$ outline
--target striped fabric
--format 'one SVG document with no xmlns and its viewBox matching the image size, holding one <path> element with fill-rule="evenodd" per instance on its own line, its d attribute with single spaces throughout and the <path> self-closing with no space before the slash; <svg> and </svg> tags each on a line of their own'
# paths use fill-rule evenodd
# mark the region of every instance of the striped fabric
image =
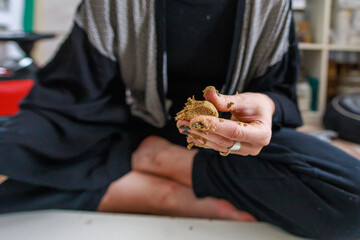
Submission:
<svg viewBox="0 0 360 240">
<path fill-rule="evenodd" d="M 157 90 L 157 75 L 162 73 L 157 73 L 157 42 L 155 16 L 155 0 L 86 0 L 81 6 L 75 22 L 84 29 L 88 36 L 92 45 L 105 56 L 119 62 L 121 73 L 130 97 L 132 114 L 141 118 L 155 126 L 162 127 L 166 122 L 166 114 L 163 110 L 160 97 Z M 236 66 L 230 87 L 226 94 L 232 94 L 237 91 L 242 92 L 245 86 L 254 78 L 262 76 L 268 68 L 279 62 L 288 51 L 289 43 L 289 32 L 292 16 L 290 0 L 247 0 L 242 33 L 237 55 Z"/>
</svg>

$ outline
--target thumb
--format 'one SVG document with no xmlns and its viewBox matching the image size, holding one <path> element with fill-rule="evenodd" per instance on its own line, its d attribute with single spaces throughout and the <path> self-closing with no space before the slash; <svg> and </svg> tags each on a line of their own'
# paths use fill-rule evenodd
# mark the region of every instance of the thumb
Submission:
<svg viewBox="0 0 360 240">
<path fill-rule="evenodd" d="M 205 91 L 204 98 L 208 101 L 209 101 L 214 104 L 214 105 L 219 111 L 224 112 L 230 112 L 236 109 L 236 105 L 239 103 L 239 95 L 224 95 L 217 93 L 216 89 L 214 88 L 210 90 L 206 92 Z"/>
</svg>

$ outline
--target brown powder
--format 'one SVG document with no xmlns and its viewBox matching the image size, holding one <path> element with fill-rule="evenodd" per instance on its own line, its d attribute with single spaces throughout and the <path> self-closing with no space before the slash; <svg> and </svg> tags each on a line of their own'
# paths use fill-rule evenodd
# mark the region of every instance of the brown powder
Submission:
<svg viewBox="0 0 360 240">
<path fill-rule="evenodd" d="M 226 120 L 222 119 L 219 119 L 220 122 L 224 122 Z"/>
<path fill-rule="evenodd" d="M 260 125 L 263 123 L 261 121 L 257 120 L 254 121 L 250 123 L 253 125 Z"/>
<path fill-rule="evenodd" d="M 196 147 L 205 148 L 206 148 L 205 145 L 201 144 L 195 144 Z"/>
<path fill-rule="evenodd" d="M 217 128 L 214 124 L 213 126 L 212 124 L 211 129 L 214 133 L 215 132 Z"/>
<path fill-rule="evenodd" d="M 185 105 L 184 109 L 177 113 L 175 120 L 177 121 L 180 120 L 185 120 L 190 121 L 193 117 L 204 115 L 217 117 L 220 115 L 219 114 L 216 108 L 211 102 L 207 101 L 197 101 L 194 97 L 192 98 L 188 98 L 187 102 Z"/>
<path fill-rule="evenodd" d="M 202 126 L 204 126 L 201 128 L 205 129 L 209 129 L 209 124 L 205 119 L 201 119 L 201 121 L 200 121 Z"/>
<path fill-rule="evenodd" d="M 214 86 L 210 86 L 206 87 L 203 91 L 204 95 L 203 93 L 204 99 L 205 97 L 209 92 L 214 91 L 215 91 L 217 95 L 219 95 L 219 91 L 217 90 L 216 89 Z"/>
<path fill-rule="evenodd" d="M 208 135 L 209 133 L 209 131 L 200 129 L 198 129 L 197 132 L 203 134 Z"/>
<path fill-rule="evenodd" d="M 191 133 L 190 134 L 189 136 L 195 140 L 197 140 L 201 139 L 201 137 L 195 134 Z"/>
<path fill-rule="evenodd" d="M 209 134 L 209 130 L 215 131 L 217 127 L 211 124 L 213 121 L 212 119 L 208 120 L 209 119 L 201 119 L 200 122 L 197 122 L 192 125 L 192 129 L 193 128 L 197 129 L 198 132 L 204 134 Z"/>
<path fill-rule="evenodd" d="M 189 121 L 195 117 L 200 116 L 213 116 L 217 118 L 219 117 L 219 113 L 215 106 L 211 102 L 207 101 L 197 101 L 194 97 L 188 98 L 186 103 L 184 109 L 177 113 L 175 120 L 177 121 L 181 120 L 185 120 Z M 191 127 L 197 129 L 199 133 L 205 134 L 209 134 L 210 129 L 214 131 L 216 130 L 216 126 L 212 126 L 211 124 L 213 121 L 212 119 L 206 120 L 208 119 L 201 119 L 200 121 L 193 124 Z M 200 144 L 193 143 L 189 143 L 187 147 L 189 150 L 194 146 L 207 148 L 205 145 L 207 142 L 207 140 L 193 133 L 188 136 L 197 141 L 203 141 L 204 145 Z M 218 95 L 218 91 L 214 87 L 210 86 L 203 91 L 205 97 L 210 91 L 215 91 Z"/>
<path fill-rule="evenodd" d="M 227 106 L 228 110 L 229 109 L 235 104 L 234 102 L 230 102 Z"/>
<path fill-rule="evenodd" d="M 241 122 L 237 122 L 236 121 L 237 125 L 243 126 L 243 123 Z"/>
<path fill-rule="evenodd" d="M 193 133 L 190 133 L 189 136 L 190 137 L 195 140 L 200 142 L 204 142 L 202 143 L 205 144 L 207 143 L 207 140 L 204 138 L 203 138 L 200 136 Z M 203 145 L 199 145 L 195 143 L 189 143 L 187 147 L 189 150 L 193 147 L 195 146 L 200 147 L 206 147 Z"/>
<path fill-rule="evenodd" d="M 193 143 L 189 143 L 187 147 L 187 149 L 191 150 L 193 146 L 194 148 L 195 144 Z"/>
<path fill-rule="evenodd" d="M 202 129 L 204 127 L 202 123 L 198 122 L 195 123 L 191 126 L 196 129 Z"/>
</svg>

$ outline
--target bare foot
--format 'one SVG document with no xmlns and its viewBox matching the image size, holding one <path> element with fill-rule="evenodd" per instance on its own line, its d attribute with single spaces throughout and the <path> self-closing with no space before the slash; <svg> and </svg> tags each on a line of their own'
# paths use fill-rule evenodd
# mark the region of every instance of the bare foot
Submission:
<svg viewBox="0 0 360 240">
<path fill-rule="evenodd" d="M 224 219 L 240 221 L 257 221 L 250 214 L 237 210 L 234 206 L 224 200 L 220 200 L 212 198 L 197 199 L 190 188 L 184 186 L 172 181 L 159 177 L 143 173 L 133 171 L 111 184 L 105 195 L 99 204 L 98 211 L 107 212 L 136 213 L 142 213 L 184 217 L 206 218 L 215 219 Z"/>
<path fill-rule="evenodd" d="M 150 136 L 143 141 L 138 148 L 132 155 L 132 168 L 137 171 L 145 172 L 173 179 L 187 186 L 192 186 L 192 170 L 193 160 L 198 150 L 189 150 L 183 147 L 173 144 L 162 138 L 154 136 Z"/>
</svg>

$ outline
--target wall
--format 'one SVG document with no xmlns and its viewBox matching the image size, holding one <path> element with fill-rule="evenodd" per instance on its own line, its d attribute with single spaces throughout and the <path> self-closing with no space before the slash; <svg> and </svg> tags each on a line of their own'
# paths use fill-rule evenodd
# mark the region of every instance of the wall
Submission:
<svg viewBox="0 0 360 240">
<path fill-rule="evenodd" d="M 36 0 L 35 3 L 35 31 L 44 32 L 48 32 L 57 34 L 57 38 L 54 40 L 46 40 L 38 44 L 37 45 L 34 51 L 34 57 L 38 64 L 42 65 L 49 61 L 56 51 L 61 43 L 67 35 L 70 30 L 72 26 L 73 18 L 78 5 L 82 0 Z"/>
</svg>

